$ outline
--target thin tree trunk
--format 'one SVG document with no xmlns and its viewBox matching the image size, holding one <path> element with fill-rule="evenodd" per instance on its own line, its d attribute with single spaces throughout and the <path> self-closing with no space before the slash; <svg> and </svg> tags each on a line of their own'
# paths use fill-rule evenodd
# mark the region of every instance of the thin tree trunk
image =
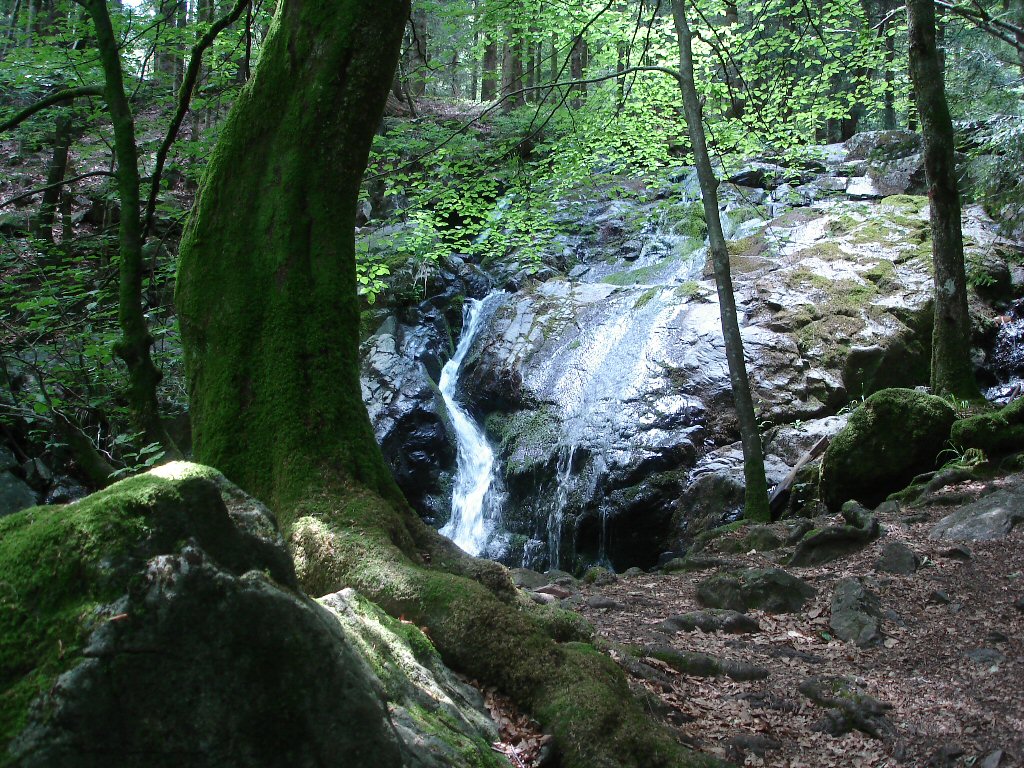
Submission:
<svg viewBox="0 0 1024 768">
<path fill-rule="evenodd" d="M 498 80 L 498 45 L 493 39 L 488 38 L 484 50 L 482 65 L 482 71 L 480 97 L 480 101 L 492 101 L 496 95 Z"/>
<path fill-rule="evenodd" d="M 36 229 L 37 237 L 53 243 L 53 230 L 58 204 L 62 196 L 61 181 L 65 178 L 72 135 L 70 118 L 60 113 L 55 119 L 54 142 L 53 151 L 48 169 L 46 184 L 48 188 L 43 192 L 40 208 L 39 219 Z"/>
<path fill-rule="evenodd" d="M 411 40 L 408 53 L 409 66 L 407 68 L 409 88 L 412 95 L 416 97 L 425 97 L 428 77 L 429 54 L 427 16 L 426 11 L 421 9 L 415 9 L 412 14 L 410 26 L 411 34 Z"/>
<path fill-rule="evenodd" d="M 570 54 L 570 72 L 572 80 L 582 80 L 585 69 L 586 51 L 586 43 L 582 37 L 577 37 L 574 41 L 573 47 Z M 582 105 L 583 95 L 586 89 L 585 85 L 580 84 L 572 86 L 572 90 L 576 95 L 571 99 L 570 103 L 573 108 L 578 108 Z"/>
<path fill-rule="evenodd" d="M 687 21 L 684 0 L 673 0 L 672 5 L 680 52 L 680 81 L 687 125 L 694 153 L 708 230 L 709 252 L 714 271 L 719 299 L 721 320 L 732 389 L 737 413 L 744 459 L 745 493 L 744 516 L 756 520 L 770 520 L 767 483 L 765 474 L 763 454 L 746 367 L 731 278 L 728 251 L 721 224 L 717 194 L 718 181 L 712 168 L 703 127 L 701 106 L 694 81 L 694 70 L 690 29 Z"/>
<path fill-rule="evenodd" d="M 934 271 L 935 309 L 932 343 L 931 387 L 934 393 L 974 400 L 980 397 L 970 357 L 970 320 L 968 309 L 961 222 L 961 209 L 954 162 L 954 134 L 945 94 L 940 57 L 936 42 L 935 14 L 932 0 L 907 0 L 909 31 L 909 68 L 916 95 L 924 142 L 924 157 L 929 199 Z"/>
<path fill-rule="evenodd" d="M 114 129 L 114 152 L 117 162 L 117 179 L 121 209 L 119 227 L 119 321 L 121 336 L 115 346 L 115 352 L 126 364 L 129 378 L 128 403 L 137 427 L 142 430 L 147 441 L 159 443 L 169 458 L 181 456 L 163 426 L 160 418 L 156 389 L 162 375 L 152 362 L 150 351 L 153 343 L 142 308 L 143 246 L 140 213 L 140 183 L 134 121 L 124 87 L 118 44 L 112 28 L 105 0 L 87 0 L 85 6 L 92 17 L 97 39 L 97 48 L 105 79 L 105 98 Z"/>
<path fill-rule="evenodd" d="M 504 51 L 502 73 L 502 95 L 515 94 L 503 101 L 503 111 L 510 111 L 515 108 L 525 105 L 525 95 L 522 91 L 523 87 L 523 63 L 522 52 L 523 46 L 521 40 L 515 39 L 504 46 Z"/>
</svg>

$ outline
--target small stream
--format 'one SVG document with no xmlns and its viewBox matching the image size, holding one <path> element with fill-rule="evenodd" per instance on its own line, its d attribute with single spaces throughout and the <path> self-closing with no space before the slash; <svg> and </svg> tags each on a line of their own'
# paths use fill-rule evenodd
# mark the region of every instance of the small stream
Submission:
<svg viewBox="0 0 1024 768">
<path fill-rule="evenodd" d="M 496 292 L 480 300 L 467 299 L 463 309 L 464 319 L 462 334 L 454 354 L 443 367 L 438 386 L 456 435 L 457 453 L 457 467 L 454 483 L 451 518 L 440 531 L 470 555 L 478 556 L 483 553 L 499 519 L 502 494 L 496 482 L 495 457 L 482 429 L 456 399 L 462 365 L 479 331 L 484 308 L 490 302 L 501 297 L 502 293 Z"/>
</svg>

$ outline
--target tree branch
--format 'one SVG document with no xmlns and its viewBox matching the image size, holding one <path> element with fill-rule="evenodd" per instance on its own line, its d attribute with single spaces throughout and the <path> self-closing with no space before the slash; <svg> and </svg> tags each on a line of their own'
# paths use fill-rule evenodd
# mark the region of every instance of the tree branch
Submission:
<svg viewBox="0 0 1024 768">
<path fill-rule="evenodd" d="M 52 189 L 71 184 L 87 178 L 100 176 L 115 177 L 115 173 L 103 170 L 88 172 L 74 177 L 63 179 L 55 183 L 27 191 L 7 200 L 0 202 L 0 207 L 5 207 L 25 199 Z"/>
<path fill-rule="evenodd" d="M 1001 40 L 1017 50 L 1024 50 L 1024 43 L 1018 41 L 1017 36 L 1024 40 L 1024 28 L 1019 27 L 992 16 L 982 9 L 974 10 L 942 0 L 934 0 L 935 6 L 967 19 L 975 23 L 980 29 Z"/>
<path fill-rule="evenodd" d="M 35 114 L 47 108 L 63 102 L 72 100 L 76 98 L 91 96 L 101 96 L 103 91 L 101 86 L 79 86 L 58 91 L 36 102 L 2 123 L 0 123 L 0 133 L 13 129 Z"/>
<path fill-rule="evenodd" d="M 177 108 L 163 141 L 157 153 L 145 214 L 143 233 L 143 240 L 147 237 L 152 227 L 161 176 L 166 159 L 184 119 L 189 110 L 193 91 L 201 69 L 203 54 L 225 28 L 236 21 L 249 4 L 250 0 L 237 0 L 233 8 L 214 23 L 192 48 L 191 57 L 179 92 Z"/>
</svg>

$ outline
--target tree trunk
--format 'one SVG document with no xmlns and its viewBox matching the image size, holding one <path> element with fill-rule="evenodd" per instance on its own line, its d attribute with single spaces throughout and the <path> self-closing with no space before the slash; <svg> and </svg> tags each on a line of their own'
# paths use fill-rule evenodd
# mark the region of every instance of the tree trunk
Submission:
<svg viewBox="0 0 1024 768">
<path fill-rule="evenodd" d="M 428 77 L 429 56 L 427 14 L 424 9 L 415 9 L 412 14 L 410 23 L 411 39 L 408 51 L 408 60 L 407 73 L 410 92 L 415 97 L 425 97 Z"/>
<path fill-rule="evenodd" d="M 503 104 L 503 110 L 508 111 L 526 104 L 525 95 L 522 91 L 523 87 L 523 45 L 520 39 L 515 39 L 504 45 L 502 75 L 502 95 L 508 97 Z"/>
<path fill-rule="evenodd" d="M 354 220 L 361 177 L 391 81 L 408 6 L 404 0 L 282 0 L 253 78 L 234 104 L 207 169 L 194 211 L 182 240 L 177 299 L 180 312 L 197 459 L 212 464 L 274 508 L 291 541 L 304 588 L 315 595 L 352 585 L 391 612 L 423 625 L 447 664 L 482 682 L 499 687 L 539 720 L 562 754 L 564 768 L 602 766 L 649 768 L 708 764 L 712 761 L 690 754 L 644 715 L 614 662 L 584 642 L 556 642 L 585 639 L 569 615 L 522 603 L 502 566 L 468 557 L 418 518 L 402 498 L 381 455 L 361 399 L 358 372 L 359 301 L 356 294 Z"/>
<path fill-rule="evenodd" d="M 485 44 L 482 66 L 480 101 L 492 101 L 496 95 L 498 80 L 498 44 L 490 37 Z"/>
<path fill-rule="evenodd" d="M 585 40 L 581 37 L 577 36 L 574 41 L 570 56 L 570 69 L 571 79 L 575 81 L 582 80 L 584 75 L 587 52 L 587 48 Z M 571 99 L 570 103 L 573 108 L 578 108 L 582 105 L 583 95 L 586 91 L 586 86 L 581 84 L 572 86 L 573 92 L 577 94 Z"/>
<path fill-rule="evenodd" d="M 718 181 L 715 177 L 707 148 L 702 119 L 702 110 L 695 84 L 690 28 L 687 21 L 684 0 L 673 0 L 672 7 L 680 51 L 680 82 L 688 131 L 693 149 L 708 230 L 709 252 L 714 271 L 719 299 L 721 320 L 732 389 L 736 407 L 744 458 L 745 493 L 744 514 L 748 519 L 770 521 L 767 483 L 765 474 L 763 454 L 746 367 L 731 278 L 728 251 L 721 224 L 717 194 Z"/>
<path fill-rule="evenodd" d="M 59 185 L 66 175 L 71 138 L 71 121 L 67 115 L 59 114 L 55 119 L 54 141 L 53 152 L 48 169 L 46 183 L 47 188 L 42 195 L 39 218 L 35 233 L 42 239 L 53 243 L 53 230 L 58 204 L 62 196 L 62 190 Z M 67 241 L 68 233 L 64 231 L 63 240 Z"/>
<path fill-rule="evenodd" d="M 924 140 L 924 158 L 929 197 L 934 271 L 935 309 L 932 343 L 931 385 L 933 393 L 940 395 L 950 394 L 973 401 L 980 398 L 970 356 L 970 319 L 968 309 L 961 222 L 961 209 L 955 170 L 953 129 L 945 95 L 940 58 L 936 43 L 934 6 L 932 0 L 907 0 L 910 69 Z"/>
<path fill-rule="evenodd" d="M 114 131 L 114 153 L 117 163 L 116 175 L 121 209 L 119 227 L 119 322 L 121 334 L 114 351 L 127 367 L 129 380 L 127 398 L 134 422 L 148 442 L 161 444 L 169 458 L 181 456 L 163 426 L 160 418 L 156 389 L 162 375 L 152 362 L 150 351 L 153 342 L 142 307 L 143 246 L 140 213 L 140 183 L 134 121 L 124 87 L 118 44 L 112 28 L 105 0 L 87 0 L 85 6 L 92 17 L 97 38 L 97 48 L 105 79 L 104 94 Z"/>
</svg>

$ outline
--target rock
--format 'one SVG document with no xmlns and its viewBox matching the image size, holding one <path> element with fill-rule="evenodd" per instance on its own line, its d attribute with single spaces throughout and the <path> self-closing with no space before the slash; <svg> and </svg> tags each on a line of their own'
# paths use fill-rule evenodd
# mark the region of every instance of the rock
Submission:
<svg viewBox="0 0 1024 768">
<path fill-rule="evenodd" d="M 945 591 L 939 590 L 934 590 L 928 594 L 928 601 L 935 604 L 943 604 L 947 605 L 951 602 L 951 598 Z"/>
<path fill-rule="evenodd" d="M 881 607 L 878 597 L 864 586 L 861 580 L 853 577 L 840 580 L 835 587 L 831 604 L 830 626 L 837 637 L 842 640 L 855 642 L 860 648 L 879 644 L 883 639 L 880 631 L 881 615 Z"/>
<path fill-rule="evenodd" d="M 1019 611 L 1024 612 L 1024 596 L 1020 596 L 1014 601 L 1013 606 Z"/>
<path fill-rule="evenodd" d="M 726 182 L 740 186 L 768 190 L 776 189 L 789 180 L 798 181 L 800 174 L 776 164 L 754 161 L 749 163 L 728 178 Z"/>
<path fill-rule="evenodd" d="M 55 477 L 51 486 L 47 492 L 44 503 L 48 505 L 55 504 L 64 504 L 81 499 L 88 495 L 88 491 L 79 483 L 71 477 L 60 475 Z"/>
<path fill-rule="evenodd" d="M 879 537 L 881 528 L 876 518 L 857 502 L 851 501 L 843 505 L 842 513 L 847 522 L 845 526 L 831 526 L 817 531 L 813 531 L 801 539 L 788 565 L 796 567 L 816 565 L 834 560 L 860 550 Z"/>
<path fill-rule="evenodd" d="M 13 474 L 5 471 L 0 473 L 0 517 L 37 505 L 36 496 L 29 486 Z"/>
<path fill-rule="evenodd" d="M 594 595 L 587 598 L 587 604 L 590 608 L 608 610 L 618 610 L 622 608 L 622 604 L 610 598 L 599 595 Z"/>
<path fill-rule="evenodd" d="M 958 545 L 939 552 L 939 556 L 949 559 L 957 560 L 965 562 L 971 560 L 973 556 L 973 554 L 970 549 L 962 545 Z"/>
<path fill-rule="evenodd" d="M 845 142 L 847 160 L 864 160 L 885 161 L 903 158 L 920 152 L 922 143 L 921 136 L 913 131 L 899 130 L 889 130 L 887 131 L 871 131 L 859 132 Z"/>
<path fill-rule="evenodd" d="M 696 555 L 688 555 L 681 558 L 675 558 L 664 565 L 661 569 L 664 573 L 670 573 L 680 571 L 700 571 L 713 569 L 731 565 L 733 561 L 728 560 L 721 558 Z"/>
<path fill-rule="evenodd" d="M 606 586 L 618 582 L 618 576 L 613 572 L 605 568 L 595 566 L 588 569 L 582 579 L 584 583 L 591 584 L 598 586 Z"/>
<path fill-rule="evenodd" d="M 799 691 L 817 705 L 828 709 L 824 719 L 811 728 L 837 737 L 856 729 L 876 738 L 888 741 L 894 739 L 896 728 L 885 714 L 893 707 L 867 694 L 852 679 L 837 677 L 811 677 L 799 684 Z"/>
<path fill-rule="evenodd" d="M 942 518 L 932 529 L 929 534 L 930 538 L 957 541 L 984 541 L 1005 538 L 1017 524 L 1024 522 L 1024 489 L 1017 487 L 998 490 L 975 501 Z"/>
<path fill-rule="evenodd" d="M 178 462 L 127 480 L 66 507 L 42 507 L 0 519 L 0 568 L 11 591 L 0 618 L 6 660 L 26 673 L 4 683 L 5 714 L 25 723 L 8 747 L 10 757 L 18 766 L 143 766 L 186 763 L 225 766 L 320 766 L 337 762 L 391 766 L 497 765 L 488 747 L 493 733 L 482 714 L 467 714 L 473 694 L 443 671 L 428 639 L 362 601 L 374 625 L 373 645 L 356 642 L 344 616 L 341 594 L 317 603 L 301 593 L 288 551 L 269 512 L 209 468 Z M 387 671 L 385 684 L 375 676 L 373 668 Z"/>
<path fill-rule="evenodd" d="M 873 394 L 851 415 L 846 427 L 832 440 L 823 457 L 820 484 L 822 499 L 831 510 L 836 511 L 849 499 L 854 499 L 870 507 L 879 504 L 892 492 L 904 488 L 916 475 L 934 468 L 936 460 L 936 447 L 945 444 L 955 417 L 952 407 L 940 398 L 907 389 L 886 389 Z"/>
<path fill-rule="evenodd" d="M 646 574 L 641 568 L 637 567 L 629 567 L 622 575 L 625 577 L 634 578 L 638 576 L 642 576 Z"/>
<path fill-rule="evenodd" d="M 698 585 L 697 599 L 707 607 L 744 611 L 755 608 L 774 613 L 784 613 L 798 611 L 809 598 L 816 594 L 816 590 L 802 580 L 793 576 L 778 568 L 765 569 L 747 569 L 736 572 L 721 572 L 703 581 Z"/>
<path fill-rule="evenodd" d="M 964 750 L 959 744 L 945 744 L 938 748 L 929 758 L 927 764 L 928 768 L 954 768 L 959 762 L 959 758 L 965 754 Z"/>
<path fill-rule="evenodd" d="M 998 768 L 1002 763 L 1004 755 L 1003 750 L 997 749 L 989 753 L 977 763 L 978 768 Z"/>
<path fill-rule="evenodd" d="M 525 568 L 514 568 L 510 570 L 510 575 L 514 584 L 518 587 L 530 590 L 544 586 L 550 583 L 550 579 L 545 575 L 535 571 Z"/>
<path fill-rule="evenodd" d="M 996 649 L 983 647 L 966 650 L 963 655 L 970 661 L 976 664 L 985 666 L 996 665 L 1006 660 L 1005 655 Z"/>
<path fill-rule="evenodd" d="M 976 448 L 984 452 L 986 456 L 992 458 L 1024 449 L 1024 398 L 1018 398 L 996 412 L 974 415 L 957 421 L 951 429 L 950 440 L 956 445 L 965 449 Z"/>
<path fill-rule="evenodd" d="M 723 609 L 707 609 L 669 617 L 657 626 L 668 632 L 689 631 L 700 630 L 706 633 L 721 631 L 732 634 L 743 634 L 760 632 L 760 625 L 756 619 L 738 611 Z"/>
<path fill-rule="evenodd" d="M 902 575 L 910 575 L 916 572 L 921 562 L 917 554 L 902 542 L 890 542 L 883 550 L 880 556 L 875 563 L 875 571 Z"/>
<path fill-rule="evenodd" d="M 5 445 L 0 444 L 0 472 L 5 472 L 18 466 L 19 463 L 12 450 Z"/>
<path fill-rule="evenodd" d="M 529 592 L 528 595 L 534 602 L 540 605 L 551 605 L 557 603 L 560 599 L 555 595 L 546 592 L 542 592 L 534 590 Z"/>
</svg>

